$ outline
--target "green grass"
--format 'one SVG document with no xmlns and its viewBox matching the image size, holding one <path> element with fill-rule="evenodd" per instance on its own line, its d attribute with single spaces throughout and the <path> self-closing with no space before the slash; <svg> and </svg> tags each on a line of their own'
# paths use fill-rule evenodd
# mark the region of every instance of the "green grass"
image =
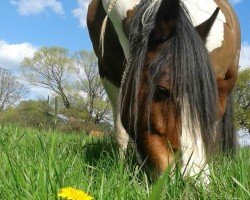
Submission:
<svg viewBox="0 0 250 200">
<path fill-rule="evenodd" d="M 155 184 L 150 183 L 142 169 L 137 165 L 133 154 L 130 154 L 125 161 L 121 162 L 118 158 L 117 149 L 110 138 L 102 139 L 92 139 L 83 135 L 65 134 L 54 132 L 48 132 L 27 128 L 22 128 L 18 126 L 0 126 L 0 199 L 8 200 L 17 199 L 38 200 L 57 199 L 57 193 L 60 188 L 69 186 L 86 191 L 97 200 L 109 200 L 118 199 L 131 200 L 136 199 L 140 200 L 149 199 L 235 199 L 250 199 L 250 149 L 241 149 L 236 160 L 221 158 L 211 166 L 211 184 L 208 186 L 199 186 L 192 178 L 184 180 L 177 174 L 175 180 L 171 180 L 166 176 L 161 179 Z"/>
</svg>

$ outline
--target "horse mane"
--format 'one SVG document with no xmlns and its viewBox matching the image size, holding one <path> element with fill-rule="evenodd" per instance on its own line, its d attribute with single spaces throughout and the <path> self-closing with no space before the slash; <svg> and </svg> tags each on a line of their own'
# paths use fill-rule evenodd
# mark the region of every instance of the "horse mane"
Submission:
<svg viewBox="0 0 250 200">
<path fill-rule="evenodd" d="M 199 123 L 201 130 L 201 135 L 207 151 L 210 150 L 213 143 L 215 130 L 217 93 L 216 84 L 209 55 L 204 43 L 192 24 L 188 12 L 183 3 L 180 3 L 180 7 L 176 26 L 174 32 L 168 40 L 162 42 L 163 46 L 160 52 L 152 62 L 149 67 L 150 75 L 147 85 L 148 87 L 146 100 L 147 102 L 147 116 L 149 125 L 150 113 L 150 109 L 155 91 L 156 85 L 162 71 L 168 66 L 171 72 L 171 85 L 173 93 L 178 102 L 181 107 L 186 102 L 189 106 L 186 116 L 189 120 L 189 124 L 190 128 L 194 129 L 195 124 Z M 154 30 L 157 16 L 162 0 L 156 0 L 152 1 L 141 1 L 137 7 L 134 15 L 128 23 L 130 48 L 131 57 L 128 61 L 128 68 L 127 79 L 123 86 L 123 93 L 121 101 L 121 110 L 123 111 L 124 98 L 129 92 L 130 98 L 129 105 L 130 127 L 133 127 L 136 133 L 139 111 L 138 99 L 139 89 L 141 84 L 140 82 L 144 66 L 145 56 L 149 46 L 150 33 Z M 134 117 L 132 121 L 132 114 Z"/>
</svg>

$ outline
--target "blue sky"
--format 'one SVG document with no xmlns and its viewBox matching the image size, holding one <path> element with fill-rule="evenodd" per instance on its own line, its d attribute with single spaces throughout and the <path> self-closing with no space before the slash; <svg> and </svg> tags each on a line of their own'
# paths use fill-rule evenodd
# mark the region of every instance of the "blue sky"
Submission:
<svg viewBox="0 0 250 200">
<path fill-rule="evenodd" d="M 21 4 L 17 5 L 13 2 L 23 2 L 21 1 L 16 1 L 0 0 L 0 39 L 4 40 L 10 44 L 18 44 L 28 42 L 32 44 L 37 47 L 42 46 L 54 46 L 52 45 L 62 46 L 71 50 L 72 51 L 83 49 L 91 49 L 92 47 L 89 39 L 87 30 L 82 26 L 80 26 L 79 19 L 73 16 L 73 10 L 79 8 L 79 3 L 75 0 L 68 0 L 56 1 L 61 3 L 63 11 L 62 12 L 54 11 L 52 6 L 45 6 L 42 10 L 38 10 L 35 12 L 30 11 L 26 13 L 21 13 L 20 8 Z M 88 2 L 87 0 L 82 2 Z M 36 0 L 32 0 L 35 2 Z"/>
<path fill-rule="evenodd" d="M 20 67 L 20 64 L 23 58 L 27 56 L 32 56 L 37 49 L 42 46 L 59 46 L 67 48 L 72 52 L 84 49 L 91 50 L 92 46 L 88 34 L 86 27 L 86 13 L 88 4 L 90 0 L 0 0 L 0 67 L 4 67 L 9 69 L 18 75 Z M 250 66 L 250 0 L 230 0 L 239 18 L 242 32 L 242 49 L 241 64 L 243 67 Z M 33 88 L 33 92 L 38 94 L 41 93 L 41 89 Z"/>
<path fill-rule="evenodd" d="M 242 41 L 242 42 L 246 42 L 250 43 L 250 9 L 250 0 L 244 0 L 238 1 L 240 0 L 235 0 L 231 2 L 239 2 L 235 4 L 233 4 L 233 7 L 237 15 L 240 22 L 241 27 Z"/>
</svg>

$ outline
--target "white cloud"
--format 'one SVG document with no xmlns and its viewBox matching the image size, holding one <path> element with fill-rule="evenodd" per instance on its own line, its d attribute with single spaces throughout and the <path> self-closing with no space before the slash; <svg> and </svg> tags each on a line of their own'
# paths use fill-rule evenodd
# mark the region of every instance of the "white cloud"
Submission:
<svg viewBox="0 0 250 200">
<path fill-rule="evenodd" d="M 21 63 L 25 57 L 32 57 L 37 48 L 32 45 L 33 44 L 27 43 L 13 44 L 9 44 L 3 40 L 0 40 L 0 67 L 6 68 L 11 70 L 14 71 L 18 71 L 20 67 Z"/>
<path fill-rule="evenodd" d="M 72 11 L 73 16 L 79 19 L 80 24 L 80 28 L 81 27 L 85 28 L 86 26 L 86 22 L 87 12 L 88 6 L 91 0 L 77 0 L 78 6 L 79 7 L 73 10 Z"/>
<path fill-rule="evenodd" d="M 14 5 L 16 5 L 18 10 L 19 14 L 23 16 L 35 14 L 39 14 L 43 12 L 47 9 L 49 8 L 58 14 L 63 14 L 64 12 L 63 7 L 61 2 L 57 0 L 10 0 L 10 2 Z"/>
<path fill-rule="evenodd" d="M 240 63 L 241 69 L 243 69 L 250 68 L 250 44 L 248 43 L 243 43 L 241 48 Z"/>
<path fill-rule="evenodd" d="M 52 95 L 52 93 L 50 90 L 35 86 L 31 86 L 28 82 L 23 79 L 20 70 L 21 63 L 25 57 L 32 57 L 37 49 L 35 46 L 29 43 L 11 44 L 10 44 L 3 40 L 0 40 L 0 67 L 2 67 L 11 70 L 15 75 L 19 77 L 19 82 L 29 87 L 30 89 L 29 95 L 24 99 L 28 99 L 47 98 L 48 95 Z"/>
</svg>

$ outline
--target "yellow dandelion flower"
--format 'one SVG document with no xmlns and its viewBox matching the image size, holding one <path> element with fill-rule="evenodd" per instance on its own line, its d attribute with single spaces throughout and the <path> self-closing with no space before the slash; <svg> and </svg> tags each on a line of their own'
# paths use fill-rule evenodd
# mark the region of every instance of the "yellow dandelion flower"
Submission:
<svg viewBox="0 0 250 200">
<path fill-rule="evenodd" d="M 65 187 L 67 188 L 62 188 L 58 193 L 58 197 L 60 197 L 64 198 L 68 200 L 91 200 L 94 198 L 90 196 L 86 193 L 80 190 L 75 189 L 71 187 Z"/>
</svg>

